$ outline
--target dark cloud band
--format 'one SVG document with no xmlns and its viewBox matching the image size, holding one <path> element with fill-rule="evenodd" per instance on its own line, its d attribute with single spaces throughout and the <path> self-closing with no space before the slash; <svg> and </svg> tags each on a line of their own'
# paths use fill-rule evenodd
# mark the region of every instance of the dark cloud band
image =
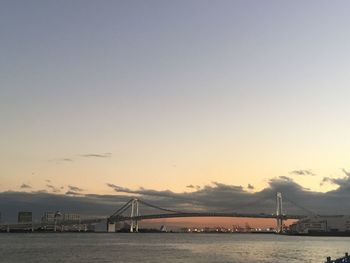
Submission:
<svg viewBox="0 0 350 263">
<path fill-rule="evenodd" d="M 165 208 L 178 211 L 198 211 L 233 212 L 275 213 L 276 192 L 283 192 L 285 214 L 305 214 L 308 210 L 320 214 L 350 214 L 350 176 L 347 175 L 334 183 L 338 183 L 338 188 L 327 193 L 312 191 L 298 184 L 288 177 L 280 177 L 272 179 L 268 182 L 268 186 L 260 191 L 254 192 L 247 190 L 241 186 L 229 185 L 216 182 L 191 192 L 178 193 L 168 190 L 161 191 L 142 188 L 134 190 L 110 183 L 106 185 L 116 191 L 115 195 L 82 194 L 79 187 L 71 186 L 65 194 L 53 194 L 42 191 L 29 193 L 23 192 L 0 192 L 0 205 L 4 218 L 11 216 L 14 220 L 18 211 L 23 210 L 33 211 L 39 218 L 44 211 L 75 211 L 84 215 L 95 216 L 106 216 L 110 215 L 131 198 L 137 197 L 149 203 Z M 151 211 L 141 207 L 143 214 Z"/>
</svg>

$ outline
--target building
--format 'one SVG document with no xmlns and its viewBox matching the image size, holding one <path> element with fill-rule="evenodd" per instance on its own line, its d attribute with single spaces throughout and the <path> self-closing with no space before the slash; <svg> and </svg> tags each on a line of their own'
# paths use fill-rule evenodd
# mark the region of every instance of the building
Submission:
<svg viewBox="0 0 350 263">
<path fill-rule="evenodd" d="M 53 212 L 45 212 L 42 217 L 41 220 L 44 223 L 54 223 L 55 219 L 55 214 L 57 213 Z"/>
<path fill-rule="evenodd" d="M 72 222 L 73 221 L 80 222 L 80 214 L 74 213 L 64 213 L 62 217 L 62 221 L 68 221 Z"/>
<path fill-rule="evenodd" d="M 18 223 L 31 223 L 32 221 L 32 212 L 22 211 L 18 213 Z"/>
<path fill-rule="evenodd" d="M 55 221 L 58 222 L 80 222 L 80 214 L 74 213 L 66 213 L 62 214 L 58 212 L 45 212 L 42 217 L 41 220 L 43 223 L 54 223 Z"/>
<path fill-rule="evenodd" d="M 336 216 L 314 216 L 305 218 L 300 220 L 294 224 L 290 225 L 290 231 L 293 233 L 299 234 L 322 233 L 343 233 L 350 232 L 350 215 L 338 215 Z"/>
</svg>

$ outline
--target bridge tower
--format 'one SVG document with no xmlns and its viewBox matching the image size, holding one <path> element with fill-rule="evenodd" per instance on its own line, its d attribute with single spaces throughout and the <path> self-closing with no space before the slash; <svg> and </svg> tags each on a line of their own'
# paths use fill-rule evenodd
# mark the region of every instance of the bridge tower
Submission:
<svg viewBox="0 0 350 263">
<path fill-rule="evenodd" d="M 136 198 L 132 200 L 131 205 L 131 219 L 130 232 L 138 232 L 138 220 L 134 218 L 138 216 L 139 216 L 139 202 Z"/>
<path fill-rule="evenodd" d="M 282 196 L 281 192 L 277 192 L 276 199 L 276 211 L 277 229 L 277 233 L 282 233 L 283 231 L 283 217 L 282 200 Z"/>
</svg>

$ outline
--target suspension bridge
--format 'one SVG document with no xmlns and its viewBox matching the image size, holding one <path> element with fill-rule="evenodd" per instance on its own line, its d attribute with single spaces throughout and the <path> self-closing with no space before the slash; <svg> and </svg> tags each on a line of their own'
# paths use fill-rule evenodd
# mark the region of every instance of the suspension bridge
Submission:
<svg viewBox="0 0 350 263">
<path fill-rule="evenodd" d="M 227 217 L 244 218 L 271 219 L 276 219 L 276 229 L 277 233 L 283 233 L 283 221 L 290 219 L 300 219 L 306 217 L 305 215 L 292 215 L 294 214 L 287 215 L 283 213 L 282 193 L 278 192 L 276 195 L 276 212 L 271 214 L 263 213 L 250 213 L 228 212 L 185 212 L 168 209 L 157 206 L 136 198 L 130 200 L 121 207 L 110 216 L 107 220 L 107 226 L 112 232 L 115 228 L 115 224 L 119 222 L 126 221 L 130 221 L 130 232 L 138 232 L 139 228 L 139 222 L 143 220 L 167 218 L 201 217 Z M 140 211 L 140 205 L 141 205 L 161 211 L 163 213 L 157 213 L 141 215 Z M 303 210 L 307 210 L 305 208 L 301 207 Z M 129 215 L 125 213 L 129 211 Z"/>
<path fill-rule="evenodd" d="M 179 211 L 171 209 L 163 208 L 140 199 L 136 198 L 131 199 L 123 205 L 111 215 L 106 218 L 101 218 L 82 220 L 78 222 L 78 229 L 86 229 L 87 225 L 101 222 L 107 219 L 107 232 L 115 232 L 116 224 L 125 221 L 130 222 L 130 232 L 139 232 L 139 222 L 143 220 L 170 218 L 203 217 L 221 217 L 244 218 L 269 219 L 276 219 L 276 233 L 283 233 L 283 221 L 290 219 L 301 219 L 306 217 L 306 215 L 288 214 L 283 213 L 282 193 L 278 192 L 276 195 L 276 207 L 274 213 L 268 213 L 264 212 L 258 213 L 246 213 L 235 211 L 216 212 L 204 211 Z M 3 231 L 10 232 L 13 230 L 35 231 L 37 229 L 46 229 L 51 227 L 55 231 L 59 224 L 60 229 L 63 229 L 63 226 L 76 226 L 77 222 L 69 222 L 62 221 L 56 222 L 56 220 L 50 224 L 46 223 L 36 223 L 32 222 L 24 223 L 0 224 L 0 232 Z M 285 200 L 297 207 L 305 211 L 309 214 L 317 215 L 315 213 L 307 209 L 284 197 Z M 263 200 L 260 199 L 252 203 L 240 205 L 246 207 L 255 206 Z M 157 213 L 149 213 L 142 214 L 140 210 L 141 206 L 146 209 L 142 212 L 153 210 L 157 211 Z M 271 196 L 267 199 L 271 201 Z"/>
</svg>

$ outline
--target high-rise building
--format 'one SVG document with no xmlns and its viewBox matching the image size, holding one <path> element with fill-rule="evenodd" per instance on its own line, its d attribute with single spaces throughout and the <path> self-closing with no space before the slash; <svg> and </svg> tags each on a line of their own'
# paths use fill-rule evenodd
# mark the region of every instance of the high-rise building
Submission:
<svg viewBox="0 0 350 263">
<path fill-rule="evenodd" d="M 31 223 L 32 221 L 32 212 L 22 211 L 18 213 L 18 223 Z"/>
</svg>

